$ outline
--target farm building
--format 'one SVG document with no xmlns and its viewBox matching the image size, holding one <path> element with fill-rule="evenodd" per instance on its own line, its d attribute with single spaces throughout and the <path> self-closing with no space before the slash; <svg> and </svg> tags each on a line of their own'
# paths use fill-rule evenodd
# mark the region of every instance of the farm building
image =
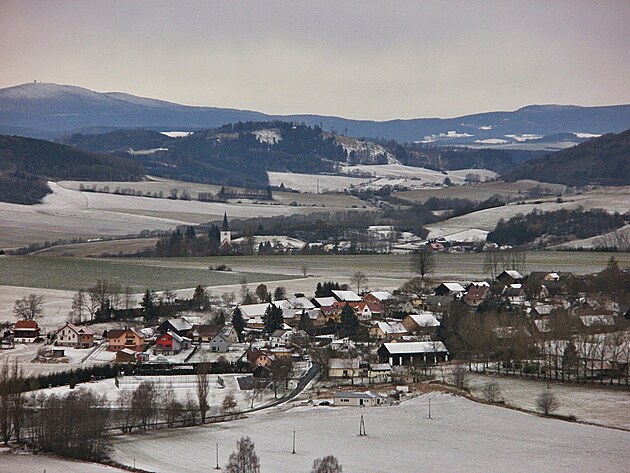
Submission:
<svg viewBox="0 0 630 473">
<path fill-rule="evenodd" d="M 409 314 L 402 319 L 402 324 L 409 333 L 420 334 L 429 334 L 436 330 L 440 325 L 440 321 L 430 312 L 423 312 L 421 313 Z"/>
<path fill-rule="evenodd" d="M 193 326 L 186 319 L 182 318 L 178 318 L 176 319 L 169 319 L 163 322 L 158 328 L 158 333 L 164 334 L 170 331 L 171 332 L 181 336 L 186 336 Z"/>
<path fill-rule="evenodd" d="M 352 358 L 348 359 L 338 358 L 331 358 L 328 363 L 328 373 L 330 378 L 352 378 L 361 376 L 360 362 L 359 358 Z"/>
<path fill-rule="evenodd" d="M 427 342 L 409 342 L 387 343 L 383 344 L 378 350 L 379 358 L 381 362 L 388 362 L 391 366 L 400 365 L 409 365 L 420 362 L 433 364 L 444 361 L 448 361 L 449 352 L 443 342 L 439 341 L 431 341 Z"/>
</svg>

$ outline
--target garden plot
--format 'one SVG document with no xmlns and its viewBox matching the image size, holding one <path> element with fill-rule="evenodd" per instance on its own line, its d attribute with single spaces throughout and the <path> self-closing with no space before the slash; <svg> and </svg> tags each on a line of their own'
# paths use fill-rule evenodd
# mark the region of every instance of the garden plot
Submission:
<svg viewBox="0 0 630 473">
<path fill-rule="evenodd" d="M 218 442 L 220 454 L 219 463 L 223 467 L 238 438 L 250 436 L 260 458 L 262 473 L 292 473 L 309 471 L 314 459 L 335 454 L 345 470 L 354 473 L 379 473 L 384 472 L 415 473 L 419 471 L 442 473 L 448 471 L 487 472 L 491 471 L 530 472 L 565 472 L 624 471 L 627 467 L 627 443 L 630 439 L 628 432 L 547 419 L 498 407 L 480 404 L 455 396 L 440 394 L 427 394 L 394 406 L 368 408 L 298 407 L 283 411 L 263 411 L 243 420 L 183 429 L 150 433 L 140 436 L 125 436 L 114 439 L 113 459 L 118 462 L 140 468 L 161 473 L 179 473 L 183 471 L 204 471 L 216 462 L 214 446 Z M 365 420 L 367 436 L 358 436 L 361 414 Z M 296 430 L 296 454 L 292 454 L 292 432 Z M 429 398 L 431 402 L 432 419 L 427 418 Z"/>
<path fill-rule="evenodd" d="M 143 382 L 149 382 L 159 389 L 173 388 L 175 394 L 178 400 L 185 402 L 189 396 L 196 401 L 197 397 L 197 380 L 196 375 L 183 375 L 145 376 L 126 375 L 113 378 L 78 384 L 75 389 L 86 389 L 99 395 L 104 396 L 111 407 L 116 407 L 120 393 L 125 391 L 134 390 Z M 208 374 L 209 388 L 208 403 L 210 407 L 209 416 L 222 415 L 222 402 L 227 393 L 233 394 L 237 402 L 236 411 L 249 409 L 252 404 L 251 398 L 252 390 L 241 390 L 239 385 L 238 378 L 246 378 L 252 375 L 242 374 Z M 273 388 L 269 387 L 258 394 L 254 400 L 254 407 L 266 404 L 274 400 Z M 73 391 L 68 385 L 38 390 L 47 395 L 55 394 L 63 396 Z M 278 395 L 283 394 L 279 389 Z"/>
</svg>

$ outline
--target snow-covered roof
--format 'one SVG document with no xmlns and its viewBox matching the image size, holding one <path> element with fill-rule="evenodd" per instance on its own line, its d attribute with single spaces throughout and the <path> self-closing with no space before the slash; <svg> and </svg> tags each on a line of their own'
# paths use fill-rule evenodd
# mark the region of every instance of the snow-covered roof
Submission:
<svg viewBox="0 0 630 473">
<path fill-rule="evenodd" d="M 371 398 L 386 397 L 377 393 L 373 393 L 369 391 L 364 392 L 335 392 L 333 396 L 337 398 L 341 397 L 342 398 Z"/>
<path fill-rule="evenodd" d="M 188 320 L 181 318 L 177 318 L 175 319 L 169 319 L 168 321 L 173 328 L 178 331 L 186 331 L 191 329 L 193 325 L 189 323 Z"/>
<path fill-rule="evenodd" d="M 239 306 L 242 313 L 245 318 L 262 317 L 267 309 L 271 305 L 268 303 L 264 303 L 260 304 L 251 304 L 243 305 Z"/>
<path fill-rule="evenodd" d="M 360 364 L 359 358 L 343 359 L 345 358 L 330 358 L 328 365 L 330 369 L 358 369 Z"/>
<path fill-rule="evenodd" d="M 331 297 L 317 297 L 313 299 L 320 307 L 329 307 L 333 305 L 336 301 L 335 297 L 329 296 Z"/>
<path fill-rule="evenodd" d="M 295 298 L 291 298 L 287 301 L 291 304 L 292 307 L 297 309 L 298 308 L 311 309 L 315 308 L 315 306 L 308 298 L 304 297 L 293 297 Z"/>
<path fill-rule="evenodd" d="M 393 298 L 393 296 L 390 292 L 386 291 L 376 291 L 368 293 L 375 298 L 380 301 L 387 300 Z"/>
<path fill-rule="evenodd" d="M 523 277 L 518 271 L 514 270 L 506 270 L 501 273 L 502 274 L 506 274 L 513 278 L 514 279 L 522 279 Z"/>
<path fill-rule="evenodd" d="M 432 341 L 430 342 L 408 342 L 388 343 L 382 344 L 390 354 L 424 353 L 449 352 L 443 342 L 439 341 Z"/>
<path fill-rule="evenodd" d="M 460 284 L 455 282 L 445 282 L 440 285 L 442 285 L 452 292 L 465 292 L 465 288 Z"/>
<path fill-rule="evenodd" d="M 428 312 L 424 312 L 420 314 L 409 314 L 408 317 L 412 319 L 418 326 L 423 327 L 436 327 L 440 326 L 440 322 L 437 319 L 432 313 Z"/>
<path fill-rule="evenodd" d="M 377 325 L 384 334 L 394 334 L 407 333 L 407 329 L 403 325 L 401 322 L 377 322 Z"/>
<path fill-rule="evenodd" d="M 361 302 L 364 300 L 353 291 L 349 290 L 341 291 L 343 290 L 333 290 L 331 291 L 337 300 L 343 302 Z"/>
<path fill-rule="evenodd" d="M 601 325 L 612 326 L 616 324 L 613 316 L 605 314 L 599 315 L 589 315 L 579 316 L 584 326 L 589 327 L 596 325 Z"/>
</svg>

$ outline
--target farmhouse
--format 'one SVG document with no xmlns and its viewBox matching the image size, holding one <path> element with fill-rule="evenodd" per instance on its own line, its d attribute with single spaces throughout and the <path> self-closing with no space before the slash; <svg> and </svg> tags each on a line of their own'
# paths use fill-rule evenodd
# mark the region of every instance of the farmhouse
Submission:
<svg viewBox="0 0 630 473">
<path fill-rule="evenodd" d="M 13 330 L 13 341 L 16 343 L 33 343 L 40 335 L 40 329 L 36 321 L 28 320 L 20 320 L 15 323 Z"/>
<path fill-rule="evenodd" d="M 428 363 L 437 363 L 443 361 L 448 361 L 449 352 L 443 342 L 439 341 L 432 341 L 428 342 L 414 342 L 384 343 L 378 350 L 379 358 L 381 362 L 388 362 L 391 366 L 400 365 L 410 365 L 417 362 Z"/>
<path fill-rule="evenodd" d="M 188 333 L 187 336 L 191 339 L 193 343 L 209 343 L 216 335 L 222 331 L 222 327 L 216 325 L 202 324 L 195 324 Z"/>
<path fill-rule="evenodd" d="M 457 296 L 462 294 L 465 292 L 465 288 L 458 283 L 452 282 L 445 282 L 436 287 L 434 294 L 438 296 Z"/>
<path fill-rule="evenodd" d="M 375 338 L 379 340 L 386 338 L 394 338 L 396 339 L 408 334 L 408 331 L 403 324 L 399 321 L 393 321 L 391 322 L 385 321 L 381 322 L 377 322 L 369 328 L 369 336 Z"/>
<path fill-rule="evenodd" d="M 385 404 L 386 400 L 385 396 L 367 391 L 365 392 L 335 392 L 333 396 L 333 405 L 338 406 L 363 406 L 370 407 Z"/>
<path fill-rule="evenodd" d="M 523 277 L 518 271 L 514 270 L 505 270 L 496 277 L 497 281 L 505 285 L 516 284 L 523 282 Z"/>
<path fill-rule="evenodd" d="M 144 345 L 144 336 L 134 328 L 128 328 L 124 329 L 112 329 L 107 332 L 108 350 L 111 351 L 119 351 L 126 348 L 136 351 L 143 351 Z"/>
<path fill-rule="evenodd" d="M 363 299 L 353 291 L 349 290 L 331 290 L 332 293 L 335 299 L 339 302 L 363 302 Z"/>
<path fill-rule="evenodd" d="M 69 323 L 65 323 L 67 324 L 57 331 L 55 345 L 79 348 L 91 348 L 94 344 L 94 332 L 88 327 L 77 326 Z"/>
<path fill-rule="evenodd" d="M 469 286 L 466 294 L 463 299 L 466 304 L 472 307 L 476 307 L 480 305 L 491 293 L 490 289 L 488 285 L 473 285 Z"/>
</svg>

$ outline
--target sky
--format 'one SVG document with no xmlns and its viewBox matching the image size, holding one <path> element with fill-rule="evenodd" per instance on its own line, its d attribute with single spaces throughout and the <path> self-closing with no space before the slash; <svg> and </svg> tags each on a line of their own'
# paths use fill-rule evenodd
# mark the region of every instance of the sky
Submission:
<svg viewBox="0 0 630 473">
<path fill-rule="evenodd" d="M 190 105 L 212 106 L 254 110 L 274 114 L 308 113 L 378 120 L 421 117 L 449 117 L 495 110 L 513 110 L 526 105 L 547 103 L 589 105 L 630 104 L 630 0 L 595 0 L 483 0 L 283 1 L 104 0 L 0 0 L 0 88 L 36 80 L 84 87 L 101 92 L 118 91 Z"/>
</svg>

